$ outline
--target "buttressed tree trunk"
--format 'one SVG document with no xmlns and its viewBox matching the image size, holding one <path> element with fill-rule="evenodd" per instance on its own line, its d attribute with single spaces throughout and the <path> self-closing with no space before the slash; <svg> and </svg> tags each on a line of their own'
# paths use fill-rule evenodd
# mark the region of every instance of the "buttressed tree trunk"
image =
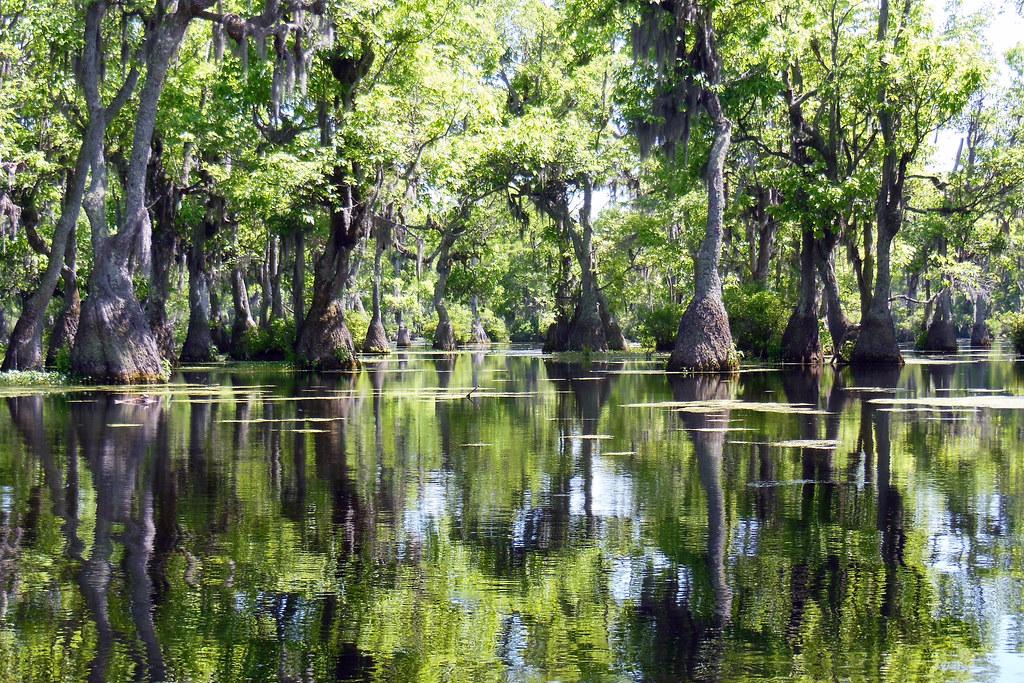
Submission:
<svg viewBox="0 0 1024 683">
<path fill-rule="evenodd" d="M 971 334 L 971 345 L 986 348 L 992 345 L 992 336 L 987 322 L 989 306 L 988 295 L 986 291 L 980 289 L 974 293 L 973 302 L 973 322 Z"/>
<path fill-rule="evenodd" d="M 247 339 L 250 333 L 256 330 L 257 326 L 250 309 L 248 292 L 243 271 L 240 265 L 236 265 L 232 272 L 232 294 L 234 313 L 231 336 L 231 357 L 237 359 L 245 359 L 249 357 L 249 351 Z"/>
<path fill-rule="evenodd" d="M 88 296 L 83 304 L 80 323 L 71 355 L 72 370 L 75 374 L 115 382 L 156 381 L 164 377 L 162 358 L 154 336 L 134 290 L 130 265 L 133 256 L 142 253 L 148 261 L 150 233 L 145 185 L 158 104 L 170 63 L 176 53 L 193 15 L 190 3 L 182 1 L 173 12 L 158 17 L 148 29 L 146 57 L 146 78 L 140 94 L 124 191 L 125 205 L 124 221 L 116 235 L 108 236 L 105 221 L 98 219 L 98 213 L 106 211 L 107 195 L 105 166 L 102 145 L 91 161 L 93 178 L 90 188 L 91 220 L 94 261 L 89 281 Z M 100 98 L 98 94 L 86 98 L 94 102 Z"/>
<path fill-rule="evenodd" d="M 344 170 L 336 170 L 336 184 L 343 204 L 332 208 L 330 219 L 330 236 L 315 266 L 312 301 L 299 333 L 296 345 L 296 358 L 306 367 L 317 369 L 353 369 L 358 367 L 353 340 L 344 318 L 344 300 L 352 256 L 368 229 L 370 207 L 375 203 L 375 198 L 362 199 L 356 188 L 344 181 Z"/>
<path fill-rule="evenodd" d="M 717 94 L 708 92 L 706 106 L 714 126 L 714 139 L 707 164 L 706 181 L 708 196 L 708 212 L 705 233 L 697 256 L 695 293 L 680 321 L 675 347 L 668 362 L 668 370 L 695 370 L 716 371 L 732 369 L 737 365 L 728 318 L 722 298 L 722 285 L 719 271 L 724 225 L 724 167 L 730 144 L 732 124 L 721 109 Z"/>
<path fill-rule="evenodd" d="M 350 170 L 357 179 L 363 174 L 356 164 L 348 168 L 340 163 L 334 170 L 332 181 L 337 199 L 330 212 L 330 235 L 322 253 L 316 261 L 311 305 L 298 331 L 295 350 L 297 359 L 306 367 L 328 369 L 352 369 L 358 367 L 353 340 L 344 320 L 344 301 L 354 250 L 367 233 L 379 190 L 379 182 L 370 196 L 364 197 L 359 189 L 348 179 Z M 358 58 L 341 51 L 326 57 L 330 72 L 343 94 L 341 103 L 346 111 L 354 109 L 355 86 L 367 75 L 376 57 L 368 43 L 363 43 Z M 320 114 L 321 144 L 329 145 L 334 132 L 326 103 L 321 103 Z"/>
<path fill-rule="evenodd" d="M 90 5 L 86 12 L 85 37 L 80 64 L 80 77 L 88 106 L 88 117 L 81 145 L 62 200 L 60 216 L 56 224 L 45 270 L 35 291 L 26 303 L 10 337 L 2 367 L 3 371 L 41 368 L 42 357 L 41 340 L 46 312 L 65 264 L 67 245 L 78 221 L 88 183 L 89 171 L 94 159 L 102 154 L 105 133 L 108 125 L 131 96 L 138 78 L 138 70 L 132 70 L 111 102 L 105 105 L 101 97 L 101 82 L 104 70 L 103 57 L 102 20 L 109 6 L 104 0 L 99 0 Z"/>
<path fill-rule="evenodd" d="M 782 357 L 784 361 L 806 364 L 817 364 L 822 362 L 822 356 L 818 323 L 819 293 L 817 278 L 815 239 L 813 227 L 806 225 L 802 229 L 800 257 L 800 284 L 798 302 L 789 319 L 782 338 Z"/>
<path fill-rule="evenodd" d="M 490 339 L 483 325 L 479 312 L 478 297 L 474 294 L 471 298 L 471 308 L 473 323 L 473 329 L 471 334 L 472 338 L 472 343 L 477 346 L 485 347 L 490 345 Z"/>
<path fill-rule="evenodd" d="M 301 29 L 302 20 L 290 15 L 286 24 L 279 23 L 286 13 L 292 15 L 290 4 L 268 2 L 257 20 L 209 11 L 215 0 L 182 0 L 173 3 L 155 2 L 149 16 L 144 18 L 145 34 L 145 77 L 135 114 L 132 143 L 123 190 L 124 204 L 123 221 L 116 235 L 109 235 L 105 221 L 95 219 L 108 207 L 102 135 L 88 159 L 93 177 L 90 189 L 95 217 L 90 215 L 94 262 L 71 357 L 72 373 L 113 382 L 154 381 L 165 376 L 159 347 L 133 288 L 134 265 L 150 263 L 150 221 L 146 199 L 146 181 L 158 105 L 169 68 L 192 20 L 199 18 L 215 22 L 215 37 L 225 32 L 237 41 L 245 55 L 249 35 L 263 35 L 270 29 L 290 31 Z M 100 30 L 109 0 L 94 0 L 87 11 L 86 56 L 82 70 L 102 74 Z M 99 77 L 84 78 L 90 121 L 109 121 L 99 95 Z M 312 6 L 309 15 L 322 15 L 319 6 Z M 91 60 L 88 53 L 94 43 L 96 58 Z M 90 16 L 96 29 L 90 33 Z M 138 76 L 129 76 L 125 85 Z"/>
<path fill-rule="evenodd" d="M 158 137 L 154 142 L 148 183 L 154 219 L 152 251 L 152 274 L 143 306 L 163 358 L 174 361 L 177 356 L 172 324 L 169 319 L 166 305 L 171 293 L 171 275 L 178 258 L 179 240 L 176 223 L 181 196 L 181 190 L 176 182 L 166 174 L 162 163 L 163 151 L 162 141 Z M 191 155 L 187 150 L 182 182 L 187 185 Z"/>
<path fill-rule="evenodd" d="M 548 184 L 536 203 L 561 226 L 562 234 L 571 242 L 580 274 L 579 290 L 574 295 L 574 304 L 571 315 L 561 314 L 548 331 L 544 351 L 591 351 L 626 350 L 625 339 L 608 306 L 607 300 L 600 289 L 593 241 L 592 202 L 593 186 L 589 180 L 583 183 L 583 203 L 577 220 L 571 214 L 568 203 L 568 189 L 563 187 L 552 193 L 553 183 Z M 561 278 L 557 298 L 568 298 L 568 278 Z"/>
<path fill-rule="evenodd" d="M 935 352 L 955 353 L 958 348 L 955 329 L 952 316 L 952 293 L 950 287 L 946 286 L 937 294 L 935 310 L 926 332 L 923 350 Z"/>
<path fill-rule="evenodd" d="M 219 225 L 223 204 L 222 199 L 211 196 L 208 201 L 206 217 L 194 225 L 190 255 L 188 262 L 189 280 L 189 318 L 187 331 L 181 354 L 181 360 L 185 362 L 208 362 L 214 360 L 214 343 L 211 327 L 211 275 L 208 264 L 206 243 L 208 238 L 215 234 Z"/>
<path fill-rule="evenodd" d="M 833 357 L 839 360 L 843 345 L 849 333 L 851 326 L 844 312 L 834 262 L 834 251 L 838 238 L 836 233 L 827 228 L 823 237 L 816 240 L 816 247 L 817 265 L 819 276 L 822 280 L 826 304 L 826 319 L 833 346 Z"/>
<path fill-rule="evenodd" d="M 47 366 L 52 367 L 56 364 L 59 352 L 63 349 L 69 349 L 74 339 L 78 327 L 81 308 L 81 298 L 79 292 L 77 273 L 77 248 L 74 231 L 67 242 L 65 258 L 65 267 L 62 274 L 63 284 L 63 299 L 62 308 L 51 335 L 47 352 L 46 362 Z"/>
<path fill-rule="evenodd" d="M 903 359 L 899 348 L 891 311 L 891 245 L 902 225 L 904 188 L 908 167 L 912 157 L 910 152 L 896 150 L 897 134 L 889 93 L 885 84 L 889 74 L 883 73 L 878 95 L 878 120 L 885 151 L 882 163 L 882 172 L 876 204 L 876 221 L 875 280 L 869 308 L 864 318 L 850 362 L 856 365 L 903 365 Z M 882 0 L 879 15 L 878 42 L 885 43 L 888 35 L 889 22 L 888 1 Z"/>
<path fill-rule="evenodd" d="M 451 272 L 452 262 L 450 250 L 460 231 L 456 229 L 447 229 L 443 235 L 437 258 L 438 259 L 436 269 L 438 275 L 434 290 L 432 303 L 438 316 L 438 322 L 433 341 L 433 349 L 445 351 L 454 351 L 456 347 L 456 339 L 454 329 L 444 299 L 447 282 Z"/>
<path fill-rule="evenodd" d="M 372 299 L 372 317 L 366 333 L 362 348 L 365 353 L 382 354 L 390 354 L 390 347 L 382 317 L 381 302 L 382 261 L 384 248 L 390 240 L 389 232 L 384 221 L 379 221 L 374 230 L 375 234 L 375 244 Z"/>
</svg>

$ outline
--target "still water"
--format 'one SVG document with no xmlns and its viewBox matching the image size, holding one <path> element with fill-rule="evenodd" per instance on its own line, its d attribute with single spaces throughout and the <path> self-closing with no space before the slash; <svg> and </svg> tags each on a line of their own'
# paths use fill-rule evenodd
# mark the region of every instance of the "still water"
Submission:
<svg viewBox="0 0 1024 683">
<path fill-rule="evenodd" d="M 660 360 L 637 358 L 571 365 L 521 349 L 445 356 L 411 352 L 368 364 L 359 375 L 310 375 L 267 366 L 185 368 L 166 386 L 130 389 L 0 389 L 0 675 L 8 681 L 618 680 L 1024 680 L 1024 397 L 1024 366 L 1002 352 L 911 360 L 901 372 L 860 374 L 755 366 L 729 377 L 665 375 Z"/>
</svg>

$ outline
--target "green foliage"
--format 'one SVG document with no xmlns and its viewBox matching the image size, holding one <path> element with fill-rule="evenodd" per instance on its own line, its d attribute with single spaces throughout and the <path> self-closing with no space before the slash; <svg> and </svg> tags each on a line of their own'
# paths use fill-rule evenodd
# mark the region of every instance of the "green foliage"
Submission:
<svg viewBox="0 0 1024 683">
<path fill-rule="evenodd" d="M 356 310 L 349 310 L 345 312 L 345 324 L 349 331 L 354 344 L 357 349 L 361 347 L 369 327 L 371 316 L 369 313 Z"/>
<path fill-rule="evenodd" d="M 277 318 L 270 321 L 266 327 L 257 327 L 246 332 L 242 342 L 246 359 L 257 360 L 291 360 L 294 355 L 294 344 L 296 332 L 293 320 Z"/>
<path fill-rule="evenodd" d="M 1006 336 L 1010 339 L 1014 349 L 1018 354 L 1024 354 L 1024 313 L 1014 313 L 1004 317 L 1002 321 Z"/>
<path fill-rule="evenodd" d="M 782 338 L 789 315 L 790 307 L 772 291 L 736 286 L 727 286 L 724 291 L 723 296 L 730 323 L 734 344 L 740 352 L 764 359 L 776 359 L 780 355 Z"/>
<path fill-rule="evenodd" d="M 57 385 L 69 383 L 68 376 L 63 373 L 56 371 L 35 371 L 27 370 L 25 371 L 9 371 L 0 373 L 0 386 L 28 386 Z"/>
<path fill-rule="evenodd" d="M 680 320 L 686 308 L 679 304 L 670 304 L 663 306 L 641 310 L 637 315 L 637 320 L 635 331 L 638 340 L 647 348 L 652 348 L 659 351 L 670 351 L 673 347 L 677 336 Z"/>
<path fill-rule="evenodd" d="M 479 311 L 481 322 L 489 338 L 493 342 L 505 342 L 509 341 L 510 335 L 504 320 L 488 308 L 481 308 Z"/>
<path fill-rule="evenodd" d="M 71 352 L 70 345 L 66 345 L 58 349 L 55 355 L 54 362 L 54 370 L 59 373 L 66 375 L 69 375 L 71 371 Z"/>
</svg>

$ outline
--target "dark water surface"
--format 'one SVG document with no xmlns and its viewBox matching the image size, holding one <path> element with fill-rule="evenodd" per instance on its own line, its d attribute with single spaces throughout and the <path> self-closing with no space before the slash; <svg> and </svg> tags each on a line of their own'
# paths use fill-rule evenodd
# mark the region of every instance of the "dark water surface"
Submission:
<svg viewBox="0 0 1024 683">
<path fill-rule="evenodd" d="M 359 375 L 311 375 L 258 366 L 199 368 L 179 372 L 167 386 L 116 391 L 0 389 L 0 646 L 2 680 L 425 680 L 1023 680 L 1024 671 L 1024 396 L 1024 365 L 999 352 L 911 361 L 901 372 L 860 374 L 780 368 L 749 369 L 731 378 L 665 376 L 660 359 L 564 364 L 521 350 L 443 357 L 417 352 L 367 364 Z"/>
</svg>

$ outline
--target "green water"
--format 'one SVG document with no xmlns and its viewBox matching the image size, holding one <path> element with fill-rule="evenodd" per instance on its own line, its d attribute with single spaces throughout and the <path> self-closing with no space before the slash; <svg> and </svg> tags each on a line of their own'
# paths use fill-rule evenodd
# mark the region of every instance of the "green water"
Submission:
<svg viewBox="0 0 1024 683">
<path fill-rule="evenodd" d="M 667 376 L 657 358 L 563 364 L 524 350 L 442 357 L 417 352 L 367 364 L 359 375 L 311 375 L 264 367 L 189 368 L 158 389 L 53 391 L 0 389 L 0 669 L 4 680 L 318 681 L 323 680 L 1021 680 L 1024 676 L 1024 446 L 1024 399 L 997 398 L 1024 393 L 1024 365 L 999 352 L 912 361 L 900 372 L 867 374 L 766 367 L 723 378 Z"/>
</svg>

